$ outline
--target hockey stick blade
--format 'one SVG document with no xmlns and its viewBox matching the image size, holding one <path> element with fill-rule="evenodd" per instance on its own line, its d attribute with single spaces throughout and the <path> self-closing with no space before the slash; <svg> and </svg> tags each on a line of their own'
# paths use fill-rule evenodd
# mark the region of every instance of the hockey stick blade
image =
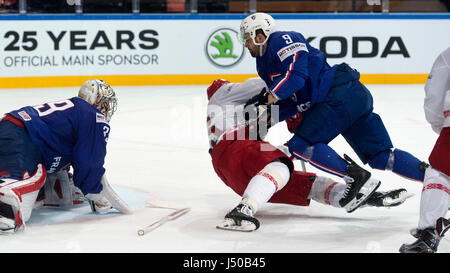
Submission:
<svg viewBox="0 0 450 273">
<path fill-rule="evenodd" d="M 182 207 L 172 203 L 158 199 L 148 199 L 147 201 L 146 199 L 146 203 L 149 207 L 158 208 L 171 209 L 178 210 L 182 208 Z"/>
<path fill-rule="evenodd" d="M 138 233 L 139 236 L 142 236 L 151 231 L 152 231 L 162 225 L 167 222 L 175 219 L 185 214 L 190 211 L 190 208 L 181 208 L 183 209 L 179 209 L 164 217 L 145 227 L 146 228 L 139 229 L 137 233 Z"/>
</svg>

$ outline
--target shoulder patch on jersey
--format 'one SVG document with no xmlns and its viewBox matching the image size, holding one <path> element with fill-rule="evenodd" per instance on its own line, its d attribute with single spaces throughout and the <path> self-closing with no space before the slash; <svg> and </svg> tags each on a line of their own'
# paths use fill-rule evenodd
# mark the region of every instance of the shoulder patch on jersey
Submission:
<svg viewBox="0 0 450 273">
<path fill-rule="evenodd" d="M 105 116 L 103 114 L 97 113 L 96 114 L 96 122 L 99 123 L 108 123 L 106 120 Z"/>
<path fill-rule="evenodd" d="M 18 112 L 18 115 L 25 121 L 30 121 L 31 119 L 31 118 L 25 111 L 22 111 Z"/>
<path fill-rule="evenodd" d="M 304 51 L 309 52 L 305 43 L 297 42 L 298 43 L 294 43 L 280 49 L 277 53 L 277 54 L 280 59 L 280 61 L 284 61 L 287 57 L 291 56 L 297 52 L 300 51 Z"/>
</svg>

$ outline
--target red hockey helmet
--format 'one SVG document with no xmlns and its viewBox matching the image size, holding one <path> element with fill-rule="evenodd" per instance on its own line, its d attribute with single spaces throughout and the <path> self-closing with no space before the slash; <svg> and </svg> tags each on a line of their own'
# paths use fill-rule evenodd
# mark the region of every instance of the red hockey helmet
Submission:
<svg viewBox="0 0 450 273">
<path fill-rule="evenodd" d="M 222 79 L 217 79 L 207 88 L 207 92 L 208 100 L 210 100 L 210 99 L 221 86 L 225 84 L 230 83 L 229 81 Z"/>
</svg>

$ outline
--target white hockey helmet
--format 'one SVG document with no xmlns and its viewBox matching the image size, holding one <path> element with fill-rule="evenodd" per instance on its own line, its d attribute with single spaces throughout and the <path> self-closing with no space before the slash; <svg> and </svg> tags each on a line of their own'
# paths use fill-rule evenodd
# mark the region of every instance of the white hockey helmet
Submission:
<svg viewBox="0 0 450 273">
<path fill-rule="evenodd" d="M 265 43 L 268 39 L 271 34 L 275 31 L 275 21 L 272 16 L 266 13 L 259 12 L 250 15 L 244 19 L 241 23 L 240 28 L 240 35 L 239 39 L 244 45 L 246 39 L 244 34 L 248 33 L 250 37 L 256 45 L 261 45 Z M 255 41 L 256 33 L 260 28 L 266 37 L 266 40 L 262 43 L 258 43 Z"/>
<path fill-rule="evenodd" d="M 117 100 L 116 95 L 113 89 L 107 83 L 102 80 L 92 79 L 87 81 L 81 86 L 79 91 L 78 96 L 92 105 L 102 113 L 105 115 L 107 121 L 109 122 L 112 116 L 117 108 Z"/>
</svg>

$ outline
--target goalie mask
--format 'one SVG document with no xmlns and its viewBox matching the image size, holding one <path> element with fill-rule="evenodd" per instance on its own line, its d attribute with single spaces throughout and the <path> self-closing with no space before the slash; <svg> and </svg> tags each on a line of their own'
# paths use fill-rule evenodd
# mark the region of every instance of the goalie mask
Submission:
<svg viewBox="0 0 450 273">
<path fill-rule="evenodd" d="M 91 79 L 84 83 L 81 87 L 79 91 L 78 96 L 87 102 L 92 105 L 97 109 L 103 114 L 105 115 L 107 121 L 109 122 L 112 116 L 117 108 L 117 99 L 114 90 L 105 82 L 103 80 Z"/>
</svg>

